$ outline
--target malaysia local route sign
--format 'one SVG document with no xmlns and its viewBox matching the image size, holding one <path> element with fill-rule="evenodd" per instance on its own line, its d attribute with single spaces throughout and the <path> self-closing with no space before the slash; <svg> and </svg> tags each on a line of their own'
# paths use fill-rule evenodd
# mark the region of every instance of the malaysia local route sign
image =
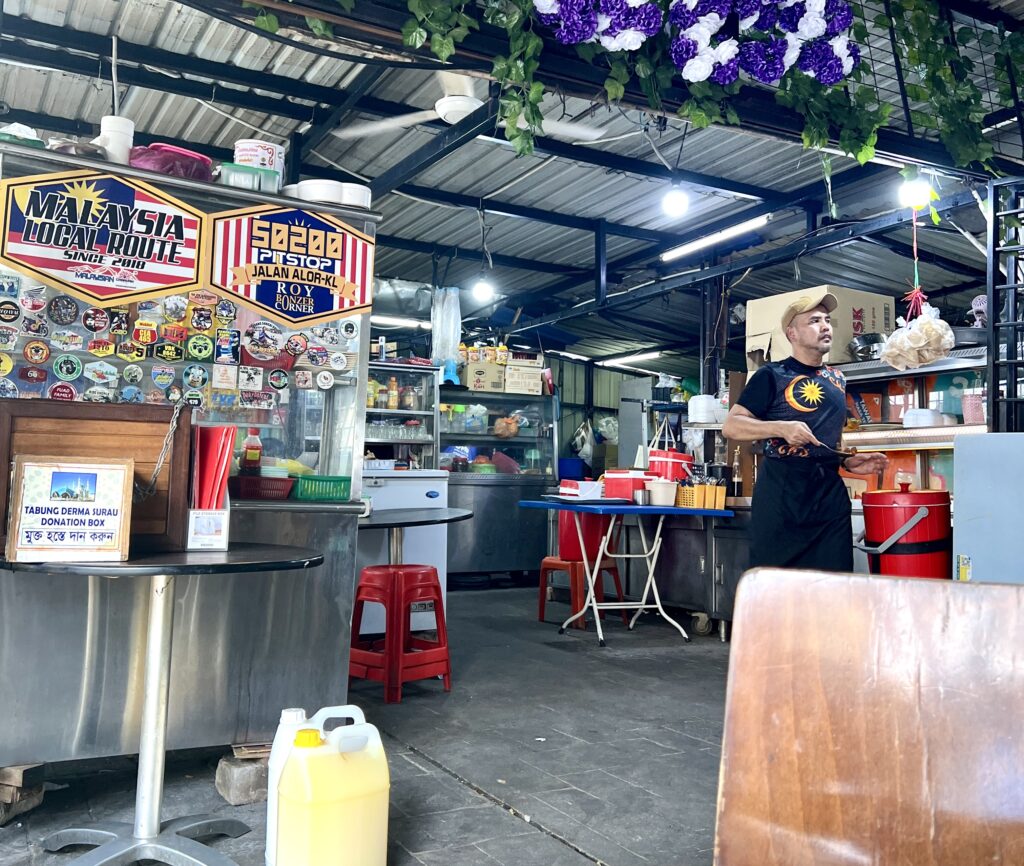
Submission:
<svg viewBox="0 0 1024 866">
<path fill-rule="evenodd" d="M 374 242 L 371 238 L 329 215 L 276 206 L 259 206 L 211 215 L 212 250 L 209 283 L 220 291 L 234 295 L 243 303 L 282 325 L 293 327 L 341 318 L 368 310 L 372 302 Z"/>
<path fill-rule="evenodd" d="M 0 262 L 101 308 L 184 291 L 197 286 L 204 275 L 205 215 L 145 182 L 96 171 L 74 171 L 62 173 L 24 177 L 0 181 Z"/>
</svg>

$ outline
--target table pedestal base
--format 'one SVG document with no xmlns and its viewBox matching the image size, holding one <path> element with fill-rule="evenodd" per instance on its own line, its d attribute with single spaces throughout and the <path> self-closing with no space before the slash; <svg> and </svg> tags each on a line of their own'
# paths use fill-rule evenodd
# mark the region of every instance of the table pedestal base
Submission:
<svg viewBox="0 0 1024 866">
<path fill-rule="evenodd" d="M 98 847 L 73 861 L 76 866 L 120 866 L 146 860 L 176 866 L 235 866 L 234 861 L 217 851 L 194 840 L 222 834 L 236 839 L 251 829 L 241 821 L 210 816 L 190 816 L 163 822 L 158 836 L 146 839 L 135 837 L 133 826 L 126 822 L 102 822 L 89 827 L 63 829 L 52 834 L 43 841 L 44 850 L 53 852 L 72 845 L 92 845 Z"/>
</svg>

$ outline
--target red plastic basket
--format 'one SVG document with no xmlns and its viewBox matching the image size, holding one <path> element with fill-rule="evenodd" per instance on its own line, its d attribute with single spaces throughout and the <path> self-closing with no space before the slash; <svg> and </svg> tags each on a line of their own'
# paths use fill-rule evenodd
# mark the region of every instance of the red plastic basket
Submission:
<svg viewBox="0 0 1024 866">
<path fill-rule="evenodd" d="M 294 483 L 292 478 L 277 478 L 258 476 L 234 476 L 229 479 L 229 491 L 232 499 L 247 500 L 259 499 L 268 500 L 283 500 L 288 498 Z"/>
</svg>

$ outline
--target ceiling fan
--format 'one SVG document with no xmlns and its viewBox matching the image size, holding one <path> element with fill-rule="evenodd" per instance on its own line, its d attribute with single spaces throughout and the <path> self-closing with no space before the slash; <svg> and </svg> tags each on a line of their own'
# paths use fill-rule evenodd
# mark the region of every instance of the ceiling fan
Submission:
<svg viewBox="0 0 1024 866">
<path fill-rule="evenodd" d="M 434 104 L 432 109 L 414 112 L 389 118 L 361 123 L 350 124 L 332 131 L 332 135 L 343 140 L 349 140 L 370 137 L 396 129 L 402 129 L 438 119 L 450 125 L 458 123 L 485 103 L 473 93 L 473 78 L 439 70 L 436 74 L 440 81 L 443 94 Z M 596 141 L 604 136 L 604 130 L 598 127 L 562 120 L 544 119 L 543 124 L 543 134 L 572 141 Z M 525 127 L 525 121 L 520 120 L 520 125 Z"/>
</svg>

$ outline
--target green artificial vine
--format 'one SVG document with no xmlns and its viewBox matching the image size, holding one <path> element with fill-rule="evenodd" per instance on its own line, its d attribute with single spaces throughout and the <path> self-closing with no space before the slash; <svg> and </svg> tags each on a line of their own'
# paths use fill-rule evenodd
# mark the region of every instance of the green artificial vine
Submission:
<svg viewBox="0 0 1024 866">
<path fill-rule="evenodd" d="M 1024 33 L 953 27 L 936 0 L 892 0 L 892 19 L 880 14 L 872 23 L 887 30 L 892 23 L 906 79 L 908 97 L 916 105 L 910 116 L 915 128 L 936 131 L 956 164 L 990 166 L 995 150 L 983 135 L 984 95 L 972 78 L 976 64 L 958 50 L 977 40 L 993 55 L 1001 103 L 1013 105 L 1013 84 L 1024 90 Z M 874 157 L 879 130 L 887 124 L 892 106 L 878 98 L 867 61 L 863 60 L 843 84 L 829 87 L 791 68 L 774 90 L 776 101 L 804 118 L 803 146 L 819 150 L 836 142 L 840 150 L 864 164 Z M 492 75 L 501 85 L 499 116 L 505 126 L 505 134 L 519 155 L 530 153 L 544 121 L 539 108 L 546 90 L 536 78 L 545 41 L 538 31 L 532 0 L 482 0 L 483 22 L 506 31 L 508 52 L 495 58 Z M 637 51 L 609 52 L 595 43 L 577 46 L 577 53 L 586 61 L 608 67 L 603 92 L 609 104 L 623 100 L 632 82 L 643 92 L 653 112 L 664 112 L 663 93 L 679 79 L 668 53 L 669 36 L 665 33 L 645 41 Z M 474 10 L 480 7 L 467 0 L 407 0 L 411 16 L 402 30 L 405 45 L 416 49 L 426 45 L 439 60 L 447 61 L 470 32 L 479 26 Z M 698 129 L 713 124 L 740 124 L 740 117 L 732 101 L 744 89 L 760 85 L 738 81 L 724 87 L 708 81 L 684 85 L 687 97 L 676 113 Z M 866 44 L 870 35 L 864 20 L 856 19 L 851 36 L 857 43 Z M 1011 82 L 1008 69 L 1020 70 L 1018 81 Z"/>
<path fill-rule="evenodd" d="M 280 29 L 280 23 L 278 18 L 273 12 L 257 3 L 244 0 L 241 7 L 260 10 L 253 21 L 254 25 L 267 32 L 274 34 Z M 312 33 L 321 38 L 328 39 L 333 37 L 333 29 L 330 23 L 318 17 L 310 15 L 304 15 L 304 20 Z M 355 0 L 335 0 L 345 12 L 350 12 L 354 9 Z M 295 0 L 288 0 L 289 3 Z"/>
</svg>

